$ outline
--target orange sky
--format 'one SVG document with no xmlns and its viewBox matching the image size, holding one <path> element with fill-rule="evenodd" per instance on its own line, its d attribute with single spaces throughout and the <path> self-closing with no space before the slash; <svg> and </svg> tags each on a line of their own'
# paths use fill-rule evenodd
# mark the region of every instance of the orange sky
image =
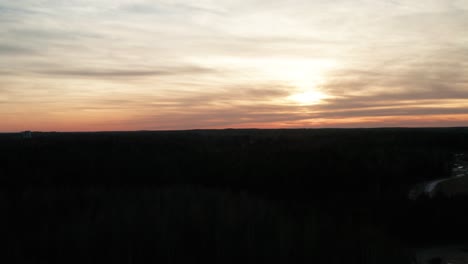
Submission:
<svg viewBox="0 0 468 264">
<path fill-rule="evenodd" d="M 271 1 L 208 0 L 188 1 L 166 0 L 74 0 L 66 1 L 44 0 L 25 0 L 0 2 L 0 132 L 28 130 L 47 131 L 160 130 L 210 128 L 243 128 L 310 127 L 467 126 L 468 119 L 468 2 L 463 0 L 381 0 L 352 0 L 318 1 L 295 0 Z"/>
</svg>

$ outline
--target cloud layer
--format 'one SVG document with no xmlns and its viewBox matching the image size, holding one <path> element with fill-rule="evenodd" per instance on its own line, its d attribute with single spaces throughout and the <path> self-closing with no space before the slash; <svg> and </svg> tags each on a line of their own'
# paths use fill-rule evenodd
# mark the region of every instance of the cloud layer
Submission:
<svg viewBox="0 0 468 264">
<path fill-rule="evenodd" d="M 420 3 L 412 0 L 342 0 L 332 1 L 280 0 L 276 1 L 200 0 L 196 1 L 168 0 L 74 0 L 66 1 L 44 0 L 0 1 L 0 131 L 37 130 L 98 130 L 177 129 L 239 127 L 364 127 L 387 126 L 465 126 L 468 121 L 468 2 L 461 0 L 428 0 Z M 318 94 L 322 97 L 296 99 L 303 94 Z"/>
</svg>

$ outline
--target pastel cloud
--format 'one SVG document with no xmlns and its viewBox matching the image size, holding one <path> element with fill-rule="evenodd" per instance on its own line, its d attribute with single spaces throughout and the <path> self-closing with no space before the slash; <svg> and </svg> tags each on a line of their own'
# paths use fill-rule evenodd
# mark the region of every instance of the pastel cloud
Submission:
<svg viewBox="0 0 468 264">
<path fill-rule="evenodd" d="M 427 126 L 457 126 L 466 124 L 468 108 L 468 3 L 462 0 L 430 0 L 421 2 L 406 0 L 381 1 L 365 0 L 309 1 L 302 0 L 274 1 L 201 0 L 197 1 L 92 0 L 21 0 L 0 3 L 0 114 L 0 131 L 32 130 L 87 130 L 172 129 L 239 127 Z M 300 104 L 290 99 L 292 95 L 311 91 L 326 94 L 320 103 Z"/>
</svg>

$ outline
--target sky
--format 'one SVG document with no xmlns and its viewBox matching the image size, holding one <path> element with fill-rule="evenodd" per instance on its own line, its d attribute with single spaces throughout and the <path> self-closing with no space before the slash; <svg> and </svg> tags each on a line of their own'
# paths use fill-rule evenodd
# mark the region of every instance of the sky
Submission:
<svg viewBox="0 0 468 264">
<path fill-rule="evenodd" d="M 41 131 L 173 130 L 186 129 L 238 128 L 405 127 L 467 126 L 468 119 L 468 0 L 188 0 L 0 0 L 0 132 L 30 130 Z"/>
</svg>

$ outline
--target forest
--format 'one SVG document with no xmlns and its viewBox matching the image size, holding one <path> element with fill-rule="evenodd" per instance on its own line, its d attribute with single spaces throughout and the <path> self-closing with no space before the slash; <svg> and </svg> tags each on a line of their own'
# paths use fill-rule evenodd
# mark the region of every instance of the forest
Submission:
<svg viewBox="0 0 468 264">
<path fill-rule="evenodd" d="M 462 195 L 451 197 L 441 195 L 431 198 L 423 196 L 415 200 L 408 199 L 409 190 L 418 183 L 450 176 L 455 153 L 468 153 L 468 128 L 382 128 L 374 129 L 245 129 L 76 133 L 33 132 L 30 139 L 19 133 L 0 133 L 0 206 L 5 215 L 0 226 L 10 256 L 17 263 L 51 263 L 55 262 L 100 263 L 107 261 L 118 263 L 207 263 L 269 262 L 290 263 L 363 263 L 376 264 L 411 263 L 414 247 L 433 244 L 467 242 L 468 198 Z"/>
</svg>

